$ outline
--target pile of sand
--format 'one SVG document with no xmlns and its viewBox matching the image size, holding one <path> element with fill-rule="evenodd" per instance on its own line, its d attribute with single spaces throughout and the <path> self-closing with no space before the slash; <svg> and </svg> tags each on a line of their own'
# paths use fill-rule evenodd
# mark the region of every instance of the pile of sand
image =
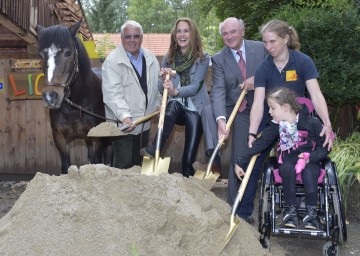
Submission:
<svg viewBox="0 0 360 256">
<path fill-rule="evenodd" d="M 39 173 L 35 176 L 9 213 L 0 220 L 0 255 L 84 255 L 88 256 L 95 255 L 157 255 L 205 255 L 209 256 L 222 255 L 252 255 L 267 255 L 258 240 L 259 234 L 254 228 L 243 221 L 223 252 L 221 253 L 229 227 L 230 207 L 195 179 L 187 179 L 177 174 L 154 176 L 141 175 L 139 166 L 125 171 L 103 165 L 85 165 L 79 169 L 74 166 L 70 167 L 68 175 L 55 176 Z"/>
</svg>

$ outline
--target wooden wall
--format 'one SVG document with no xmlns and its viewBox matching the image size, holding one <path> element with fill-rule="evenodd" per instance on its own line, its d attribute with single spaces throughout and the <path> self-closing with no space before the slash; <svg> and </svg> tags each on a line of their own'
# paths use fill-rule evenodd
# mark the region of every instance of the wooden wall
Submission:
<svg viewBox="0 0 360 256">
<path fill-rule="evenodd" d="M 30 179 L 37 172 L 60 175 L 61 169 L 60 157 L 54 145 L 49 119 L 48 111 L 40 99 L 9 100 L 9 91 L 12 87 L 6 79 L 10 71 L 10 60 L 0 60 L 0 79 L 3 79 L 5 89 L 0 95 L 0 179 L 5 180 L 15 180 Z M 181 171 L 181 160 L 184 142 L 184 127 L 180 126 L 176 126 L 167 144 L 162 153 L 162 156 L 171 156 L 171 161 L 170 172 Z M 71 152 L 71 158 L 72 164 L 81 165 L 88 163 L 86 146 L 82 140 L 76 140 L 72 143 Z M 227 171 L 229 158 L 230 146 L 226 144 L 223 148 L 223 166 Z M 207 161 L 204 151 L 204 143 L 201 141 L 197 156 L 197 160 L 204 162 Z M 157 118 L 152 121 L 151 139 L 155 136 L 157 129 Z M 209 72 L 208 81 L 208 87 L 210 88 L 211 78 Z"/>
<path fill-rule="evenodd" d="M 9 100 L 8 96 L 11 89 L 6 77 L 10 71 L 9 66 L 10 60 L 0 60 L 0 77 L 4 83 L 4 89 L 0 96 L 0 178 L 7 179 L 19 179 L 16 176 L 30 177 L 37 172 L 43 172 L 51 174 L 60 174 L 60 157 L 54 145 L 49 119 L 48 111 L 41 100 Z M 86 149 L 82 140 L 76 140 L 73 144 L 71 155 L 74 163 L 79 165 L 87 163 L 86 154 Z"/>
</svg>

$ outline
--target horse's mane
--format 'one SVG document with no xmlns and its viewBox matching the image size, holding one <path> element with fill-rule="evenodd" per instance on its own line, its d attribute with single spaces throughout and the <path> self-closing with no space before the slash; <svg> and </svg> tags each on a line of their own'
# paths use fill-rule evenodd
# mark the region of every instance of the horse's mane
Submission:
<svg viewBox="0 0 360 256">
<path fill-rule="evenodd" d="M 40 53 L 44 49 L 50 47 L 53 43 L 57 47 L 61 49 L 68 48 L 73 49 L 73 43 L 75 43 L 76 48 L 78 52 L 78 56 L 79 60 L 78 62 L 80 74 L 87 75 L 91 70 L 91 65 L 89 57 L 83 44 L 78 36 L 72 37 L 71 33 L 68 27 L 61 25 L 56 25 L 54 26 L 48 27 L 42 30 L 38 38 L 38 48 Z"/>
</svg>

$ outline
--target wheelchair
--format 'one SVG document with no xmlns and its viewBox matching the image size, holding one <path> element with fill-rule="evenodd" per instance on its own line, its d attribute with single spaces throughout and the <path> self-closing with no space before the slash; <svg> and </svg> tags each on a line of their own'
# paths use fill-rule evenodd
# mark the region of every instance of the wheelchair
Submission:
<svg viewBox="0 0 360 256">
<path fill-rule="evenodd" d="M 347 233 L 345 215 L 338 177 L 335 163 L 328 157 L 323 163 L 323 168 L 318 179 L 318 199 L 317 210 L 320 221 L 320 229 L 316 230 L 301 228 L 289 228 L 282 226 L 283 211 L 285 207 L 281 178 L 278 174 L 277 161 L 276 157 L 270 157 L 262 177 L 259 201 L 259 221 L 260 243 L 265 248 L 270 248 L 270 236 L 290 236 L 314 239 L 321 239 L 326 240 L 321 253 L 325 256 L 338 256 L 340 250 L 339 246 L 343 245 L 347 238 Z M 297 175 L 296 196 L 298 204 L 298 214 L 300 221 L 306 212 L 304 187 L 301 181 L 301 175 Z"/>
</svg>

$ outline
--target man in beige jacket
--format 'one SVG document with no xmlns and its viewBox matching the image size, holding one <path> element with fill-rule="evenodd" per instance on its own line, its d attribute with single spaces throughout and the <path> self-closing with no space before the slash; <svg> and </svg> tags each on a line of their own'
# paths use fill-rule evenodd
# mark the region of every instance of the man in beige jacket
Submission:
<svg viewBox="0 0 360 256">
<path fill-rule="evenodd" d="M 103 99 L 106 106 L 106 117 L 113 119 L 117 119 L 122 122 L 122 125 L 130 125 L 126 131 L 127 135 L 118 137 L 114 137 L 112 142 L 114 151 L 113 166 L 124 169 L 141 164 L 141 158 L 139 152 L 142 147 L 147 145 L 151 123 L 149 121 L 137 126 L 133 124 L 133 122 L 155 111 L 156 107 L 160 105 L 161 97 L 157 87 L 159 80 L 160 67 L 157 59 L 153 53 L 146 49 L 141 47 L 143 39 L 143 30 L 140 24 L 135 21 L 129 20 L 122 25 L 121 30 L 121 44 L 109 54 L 102 66 L 102 85 Z"/>
</svg>

